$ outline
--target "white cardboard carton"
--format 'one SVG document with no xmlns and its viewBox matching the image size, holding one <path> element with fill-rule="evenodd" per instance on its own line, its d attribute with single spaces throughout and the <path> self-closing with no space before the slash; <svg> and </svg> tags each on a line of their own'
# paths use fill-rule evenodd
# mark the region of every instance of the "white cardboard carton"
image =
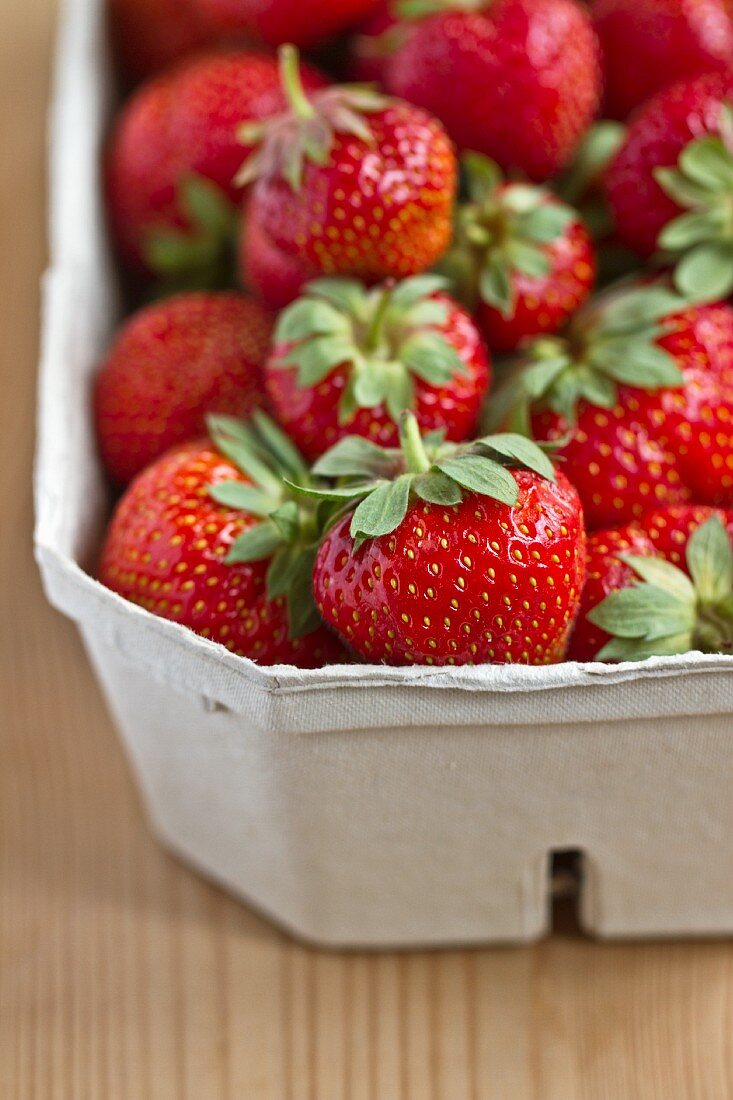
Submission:
<svg viewBox="0 0 733 1100">
<path fill-rule="evenodd" d="M 37 555 L 50 601 L 78 622 L 142 787 L 155 831 L 171 849 L 303 938 L 329 945 L 381 947 L 531 940 L 547 931 L 550 855 L 557 850 L 580 849 L 586 858 L 581 913 L 585 928 L 603 937 L 733 933 L 733 658 L 692 655 L 618 667 L 565 665 L 547 668 L 406 669 L 347 667 L 305 672 L 289 667 L 263 669 L 123 601 L 91 579 L 94 560 L 108 504 L 95 448 L 89 405 L 91 373 L 117 318 L 115 282 L 105 240 L 98 164 L 112 87 L 104 44 L 101 0 L 68 0 L 62 32 L 53 120 L 51 211 L 52 266 L 46 280 L 37 480 Z"/>
</svg>

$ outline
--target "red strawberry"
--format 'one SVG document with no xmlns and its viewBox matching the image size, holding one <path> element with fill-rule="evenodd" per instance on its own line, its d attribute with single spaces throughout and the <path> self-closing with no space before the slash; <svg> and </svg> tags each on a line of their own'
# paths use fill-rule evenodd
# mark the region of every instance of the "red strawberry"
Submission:
<svg viewBox="0 0 733 1100">
<path fill-rule="evenodd" d="M 243 148 L 238 136 L 240 123 L 269 116 L 285 106 L 275 60 L 251 52 L 233 51 L 200 55 L 142 86 L 123 107 L 112 132 L 107 161 L 107 197 L 111 224 L 124 261 L 136 268 L 170 275 L 187 274 L 193 286 L 218 286 L 226 282 L 241 190 L 233 181 L 242 159 Z M 304 70 L 303 79 L 309 89 L 321 88 L 325 81 L 311 69 Z"/>
<path fill-rule="evenodd" d="M 123 484 L 176 443 L 198 437 L 206 431 L 205 414 L 216 412 L 246 417 L 262 404 L 262 369 L 269 347 L 273 320 L 257 302 L 235 293 L 193 293 L 176 296 L 144 308 L 126 322 L 102 363 L 96 385 L 95 406 L 99 443 L 106 467 L 114 479 Z"/>
<path fill-rule="evenodd" d="M 633 110 L 663 88 L 679 80 L 707 72 L 727 68 L 733 61 L 733 14 L 729 0 L 592 0 L 592 14 L 595 28 L 601 44 L 604 66 L 606 111 L 610 117 L 624 119 Z"/>
<path fill-rule="evenodd" d="M 309 284 L 305 295 L 280 315 L 275 346 L 266 368 L 267 391 L 276 416 L 307 458 L 315 459 L 340 439 L 353 433 L 385 446 L 396 446 L 399 440 L 398 425 L 402 410 L 414 409 L 422 431 L 443 429 L 450 440 L 461 441 L 475 434 L 480 408 L 489 384 L 490 370 L 486 351 L 471 317 L 444 292 L 445 281 L 435 276 L 417 276 L 397 284 L 389 284 L 370 290 L 352 280 L 326 279 Z"/>
<path fill-rule="evenodd" d="M 291 42 L 299 46 L 313 46 L 342 32 L 369 14 L 379 0 L 195 0 L 198 9 L 218 32 L 226 37 L 243 33 L 256 35 L 272 47 Z"/>
<path fill-rule="evenodd" d="M 453 278 L 464 301 L 476 312 L 481 330 L 492 349 L 502 353 L 515 350 L 528 337 L 556 333 L 588 297 L 595 279 L 595 256 L 590 236 L 576 211 L 542 188 L 520 183 L 505 183 L 496 165 L 475 153 L 465 157 L 470 200 L 459 205 L 453 246 L 441 268 Z"/>
<path fill-rule="evenodd" d="M 730 193 L 733 186 L 733 111 L 728 103 L 733 97 L 733 70 L 722 73 L 712 73 L 673 85 L 660 93 L 643 108 L 630 125 L 626 141 L 607 172 L 607 192 L 620 238 L 631 248 L 648 257 L 659 247 L 681 257 L 674 276 L 680 292 L 696 300 L 715 300 L 727 297 L 733 289 L 733 240 L 729 228 Z"/>
<path fill-rule="evenodd" d="M 632 567 L 624 561 L 622 555 L 655 556 L 655 547 L 649 535 L 637 524 L 631 524 L 624 527 L 599 531 L 589 535 L 587 545 L 587 574 L 579 616 L 571 638 L 568 654 L 568 660 L 591 663 L 612 637 L 586 617 L 594 609 L 612 592 L 628 587 L 633 584 L 636 576 Z"/>
<path fill-rule="evenodd" d="M 596 659 L 610 661 L 638 661 L 653 656 L 669 656 L 699 650 L 704 652 L 733 654 L 733 537 L 725 528 L 718 515 L 712 515 L 690 535 L 686 548 L 684 570 L 659 557 L 621 555 L 624 565 L 631 568 L 632 575 L 619 590 L 610 592 L 603 601 L 586 613 L 588 622 L 612 638 L 596 655 Z"/>
<path fill-rule="evenodd" d="M 439 259 L 449 243 L 457 169 L 450 141 L 438 122 L 409 104 L 389 101 L 359 86 L 326 89 L 307 99 L 299 82 L 296 52 L 285 46 L 281 53 L 284 83 L 291 101 L 292 111 L 263 125 L 244 128 L 244 141 L 263 141 L 262 150 L 246 163 L 239 182 L 256 182 L 249 201 L 242 250 L 243 279 L 276 309 L 292 301 L 305 283 L 321 274 L 352 275 L 372 283 L 389 277 L 402 278 L 422 272 Z"/>
<path fill-rule="evenodd" d="M 494 436 L 463 447 L 421 440 L 417 423 L 410 413 L 403 420 L 403 451 L 385 451 L 355 436 L 342 441 L 315 466 L 328 476 L 348 475 L 351 483 L 333 494 L 343 502 L 351 491 L 356 510 L 330 529 L 320 549 L 314 569 L 314 593 L 324 619 L 358 653 L 369 660 L 394 664 L 552 663 L 562 660 L 578 608 L 585 574 L 585 539 L 581 507 L 575 490 L 540 451 L 517 435 Z"/>
<path fill-rule="evenodd" d="M 579 489 L 590 530 L 631 522 L 654 504 L 680 503 L 691 499 L 727 506 L 733 505 L 733 308 L 722 303 L 692 307 L 661 285 L 641 287 L 632 284 L 604 293 L 577 314 L 565 337 L 537 341 L 527 349 L 489 410 L 489 422 L 507 422 L 531 432 L 538 440 L 558 440 L 564 469 Z"/>
<path fill-rule="evenodd" d="M 211 40 L 209 31 L 195 9 L 195 0 L 108 0 L 110 26 L 113 45 L 118 62 L 125 76 L 133 82 L 152 75 L 197 49 L 202 48 Z"/>
<path fill-rule="evenodd" d="M 100 581 L 116 592 L 153 613 L 186 626 L 238 654 L 264 665 L 291 663 L 308 668 L 343 659 L 341 647 L 321 625 L 308 598 L 309 576 L 315 552 L 302 509 L 289 500 L 281 477 L 262 464 L 262 451 L 274 439 L 273 468 L 284 447 L 288 477 L 306 483 L 307 471 L 288 443 L 262 418 L 252 430 L 227 422 L 214 424 L 218 447 L 205 440 L 187 443 L 160 458 L 134 481 L 116 508 L 104 545 L 99 572 Z M 249 478 L 233 459 L 252 471 Z"/>
<path fill-rule="evenodd" d="M 678 505 L 663 508 L 653 509 L 643 515 L 639 521 L 639 526 L 650 539 L 657 554 L 673 564 L 684 568 L 688 542 L 695 530 L 714 516 L 718 516 L 733 538 L 733 510 L 714 509 L 704 505 Z"/>
<path fill-rule="evenodd" d="M 460 148 L 480 152 L 494 159 L 505 170 L 518 170 L 541 182 L 556 174 L 570 158 L 574 148 L 597 112 L 601 85 L 599 50 L 588 12 L 574 0 L 487 0 L 468 4 L 461 0 L 406 0 L 401 9 L 421 20 L 393 55 L 387 69 L 386 84 L 389 91 L 437 115 Z"/>
</svg>

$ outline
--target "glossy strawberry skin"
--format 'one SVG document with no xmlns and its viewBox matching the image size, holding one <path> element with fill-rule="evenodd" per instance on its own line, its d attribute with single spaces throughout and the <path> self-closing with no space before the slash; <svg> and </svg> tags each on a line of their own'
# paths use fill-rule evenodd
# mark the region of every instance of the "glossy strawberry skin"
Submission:
<svg viewBox="0 0 733 1100">
<path fill-rule="evenodd" d="M 654 177 L 654 170 L 660 167 L 676 167 L 682 149 L 692 140 L 717 131 L 721 105 L 733 95 L 733 70 L 723 73 L 713 73 L 678 83 L 662 91 L 645 105 L 631 122 L 627 139 L 606 173 L 606 192 L 613 214 L 618 237 L 630 248 L 643 256 L 650 256 L 656 249 L 659 235 L 666 224 L 681 213 L 681 209 L 663 190 Z"/>
<path fill-rule="evenodd" d="M 208 496 L 208 486 L 234 480 L 247 483 L 242 474 L 206 441 L 194 441 L 167 453 L 134 481 L 118 505 L 106 536 L 99 571 L 100 581 L 123 597 L 161 617 L 174 621 L 264 666 L 288 662 L 307 669 L 343 659 L 341 647 L 323 627 L 296 642 L 288 639 L 287 612 L 281 600 L 268 601 L 265 582 L 267 562 L 228 566 L 223 560 L 237 537 L 258 522 L 253 516 L 221 507 Z"/>
<path fill-rule="evenodd" d="M 581 136 L 596 113 L 600 95 L 600 61 L 597 41 L 587 12 L 573 0 L 495 0 L 483 10 L 475 12 L 453 10 L 431 16 L 417 24 L 402 47 L 397 50 L 387 68 L 386 85 L 390 92 L 422 107 L 439 117 L 459 148 L 483 153 L 498 162 L 504 171 L 519 170 L 539 182 L 552 177 L 568 161 Z"/>
<path fill-rule="evenodd" d="M 552 267 L 546 276 L 534 277 L 515 271 L 510 275 L 517 297 L 511 317 L 505 317 L 500 310 L 482 301 L 477 307 L 477 321 L 490 348 L 498 353 L 515 351 L 527 338 L 557 333 L 588 297 L 594 285 L 596 274 L 595 250 L 588 231 L 579 220 L 570 225 L 564 233 L 544 249 Z"/>
<path fill-rule="evenodd" d="M 673 506 L 651 510 L 640 517 L 639 526 L 652 543 L 656 554 L 663 557 L 672 564 L 686 570 L 686 550 L 690 537 L 698 527 L 717 515 L 727 528 L 733 540 L 733 510 L 717 509 L 704 505 L 693 504 Z"/>
<path fill-rule="evenodd" d="M 610 593 L 628 587 L 634 582 L 636 575 L 631 566 L 622 561 L 620 555 L 647 556 L 656 556 L 655 546 L 650 536 L 634 523 L 623 527 L 599 531 L 589 535 L 587 545 L 587 575 L 583 593 L 580 613 L 572 635 L 567 657 L 571 661 L 592 662 L 600 651 L 610 640 L 610 635 L 587 620 L 587 614 L 599 605 Z"/>
<path fill-rule="evenodd" d="M 250 150 L 239 142 L 237 132 L 240 122 L 265 118 L 284 109 L 285 103 L 276 60 L 251 51 L 229 51 L 210 52 L 185 62 L 140 87 L 124 105 L 116 121 L 109 144 L 106 168 L 108 209 L 112 229 L 123 259 L 134 268 L 145 270 L 144 245 L 150 230 L 167 227 L 185 228 L 187 223 L 178 203 L 178 188 L 182 179 L 194 173 L 214 182 L 235 205 L 241 202 L 242 190 L 232 181 Z M 312 91 L 325 85 L 325 80 L 311 68 L 303 67 L 303 81 Z"/>
<path fill-rule="evenodd" d="M 138 81 L 153 75 L 198 49 L 204 48 L 210 41 L 210 33 L 196 11 L 194 0 L 109 0 L 108 6 L 112 42 L 117 61 L 125 77 L 131 81 Z"/>
<path fill-rule="evenodd" d="M 310 0 L 306 3 L 301 0 L 194 0 L 199 11 L 219 34 L 226 37 L 243 33 L 254 35 L 270 46 L 277 46 L 287 42 L 302 47 L 314 46 L 342 32 L 370 14 L 380 0 Z"/>
<path fill-rule="evenodd" d="M 571 440 L 557 452 L 564 460 L 564 469 L 580 491 L 589 530 L 616 526 L 637 519 L 653 505 L 678 504 L 693 500 L 722 505 L 733 505 L 733 310 L 724 303 L 694 307 L 674 317 L 674 330 L 658 341 L 675 358 L 685 377 L 685 387 L 653 392 L 620 385 L 616 407 L 606 410 L 581 401 Z M 538 440 L 560 440 L 569 427 L 556 413 L 547 409 L 533 416 L 533 433 Z"/>
<path fill-rule="evenodd" d="M 243 231 L 241 263 L 244 283 L 256 291 L 271 308 L 279 309 L 292 302 L 306 282 L 322 274 L 351 275 L 370 282 L 422 273 L 440 258 L 450 241 L 452 208 L 457 182 L 457 165 L 452 146 L 440 123 L 423 112 L 405 103 L 395 103 L 366 117 L 373 139 L 370 144 L 354 136 L 336 134 L 327 165 L 305 164 L 302 186 L 296 192 L 278 175 L 265 176 L 253 186 Z"/>
<path fill-rule="evenodd" d="M 236 293 L 192 293 L 179 295 L 144 308 L 126 322 L 103 361 L 95 386 L 95 414 L 99 444 L 106 468 L 114 480 L 123 485 L 172 446 L 205 433 L 205 414 L 215 412 L 246 418 L 264 402 L 262 370 L 269 348 L 273 320 L 258 302 Z"/>
<path fill-rule="evenodd" d="M 556 486 L 527 471 L 513 471 L 521 495 L 515 509 L 472 493 L 452 509 L 414 502 L 399 528 L 390 535 L 366 542 L 355 552 L 347 517 L 330 531 L 321 547 L 314 571 L 314 594 L 325 621 L 359 654 L 369 661 L 400 665 L 408 664 L 551 663 L 562 661 L 579 604 L 585 573 L 585 537 L 581 510 L 575 490 L 561 473 Z"/>
<path fill-rule="evenodd" d="M 733 60 L 733 12 L 727 0 L 595 0 L 591 8 L 595 28 L 601 44 L 604 64 L 605 112 L 606 117 L 623 119 L 659 91 L 675 82 L 712 71 L 725 69 Z"/>
<path fill-rule="evenodd" d="M 265 384 L 271 405 L 279 421 L 304 455 L 312 462 L 341 439 L 349 435 L 360 435 L 384 447 L 396 447 L 399 443 L 399 430 L 383 405 L 358 410 L 354 419 L 344 425 L 339 423 L 338 406 L 348 380 L 348 367 L 338 367 L 321 383 L 314 387 L 299 388 L 296 368 L 284 368 L 278 365 L 289 345 L 276 345 L 265 367 Z M 461 442 L 474 436 L 482 403 L 490 383 L 490 360 L 471 316 L 447 296 L 439 294 L 434 299 L 446 303 L 450 310 L 446 325 L 440 329 L 447 342 L 455 348 L 465 368 L 465 373 L 457 374 L 446 386 L 436 387 L 415 378 L 416 414 L 422 433 L 444 428 L 448 440 Z"/>
</svg>

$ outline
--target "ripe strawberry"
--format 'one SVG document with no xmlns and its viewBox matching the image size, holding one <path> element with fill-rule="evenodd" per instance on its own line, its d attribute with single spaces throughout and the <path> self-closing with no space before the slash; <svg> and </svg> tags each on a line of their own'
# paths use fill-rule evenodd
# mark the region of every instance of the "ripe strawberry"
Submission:
<svg viewBox="0 0 733 1100">
<path fill-rule="evenodd" d="M 717 300 L 727 297 L 733 289 L 733 238 L 730 231 L 729 197 L 733 186 L 733 111 L 728 104 L 733 96 L 733 69 L 723 73 L 713 73 L 675 84 L 652 99 L 630 123 L 627 139 L 608 170 L 605 184 L 620 239 L 640 254 L 648 257 L 659 247 L 680 258 L 675 274 L 676 285 L 682 293 L 695 300 Z"/>
<path fill-rule="evenodd" d="M 107 469 L 116 482 L 125 483 L 173 445 L 202 435 L 206 430 L 206 414 L 215 412 L 247 417 L 263 402 L 262 368 L 268 352 L 273 320 L 257 302 L 235 293 L 192 293 L 179 295 L 144 308 L 128 320 L 115 339 L 100 368 L 95 390 L 95 410 L 99 445 Z"/>
<path fill-rule="evenodd" d="M 714 516 L 718 516 L 733 538 L 733 510 L 715 509 L 705 505 L 692 504 L 671 506 L 651 510 L 643 515 L 639 521 L 639 526 L 651 540 L 656 554 L 673 564 L 684 568 L 688 542 L 695 530 Z"/>
<path fill-rule="evenodd" d="M 101 582 L 129 600 L 162 617 L 180 623 L 236 653 L 265 665 L 291 663 L 305 668 L 343 659 L 343 650 L 318 620 L 310 595 L 310 578 L 317 534 L 313 512 L 303 503 L 296 505 L 285 487 L 280 470 L 296 483 L 310 484 L 305 466 L 290 444 L 261 416 L 248 429 L 237 422 L 218 419 L 211 424 L 216 444 L 203 440 L 189 442 L 158 459 L 132 483 L 118 505 L 106 536 L 99 572 Z"/>
<path fill-rule="evenodd" d="M 312 461 L 346 435 L 357 434 L 383 446 L 396 446 L 399 440 L 398 425 L 402 410 L 414 408 L 421 430 L 443 429 L 450 440 L 461 441 L 474 435 L 481 405 L 490 381 L 489 361 L 482 340 L 469 314 L 444 293 L 446 281 L 436 276 L 419 276 L 369 290 L 361 283 L 343 279 L 323 279 L 308 285 L 305 295 L 281 314 L 276 331 L 275 345 L 265 370 L 267 392 L 276 415 L 298 447 Z"/>
<path fill-rule="evenodd" d="M 402 422 L 403 452 L 383 450 L 356 436 L 342 441 L 314 467 L 325 476 L 344 476 L 350 482 L 333 493 L 345 506 L 358 504 L 355 510 L 329 529 L 314 567 L 314 593 L 324 619 L 358 653 L 369 660 L 394 664 L 552 663 L 562 660 L 578 608 L 585 574 L 585 538 L 581 506 L 575 490 L 539 449 L 518 435 L 493 436 L 465 446 L 446 445 L 431 437 L 421 438 L 415 417 L 407 413 Z"/>
<path fill-rule="evenodd" d="M 521 183 L 505 183 L 496 164 L 479 155 L 471 153 L 464 158 L 470 199 L 458 207 L 453 247 L 441 267 L 456 283 L 460 296 L 476 313 L 479 325 L 490 347 L 498 352 L 511 352 L 529 337 L 556 333 L 588 297 L 595 279 L 595 256 L 589 233 L 576 212 L 545 189 Z"/>
<path fill-rule="evenodd" d="M 440 258 L 450 241 L 452 205 L 456 187 L 457 166 L 450 141 L 438 122 L 409 104 L 390 101 L 360 86 L 333 87 L 307 98 L 299 81 L 297 52 L 286 46 L 281 52 L 283 79 L 293 110 L 264 124 L 244 127 L 241 135 L 248 144 L 261 140 L 263 148 L 246 162 L 239 179 L 244 185 L 257 181 L 250 196 L 242 244 L 244 279 L 271 307 L 280 308 L 292 301 L 305 283 L 321 274 L 351 275 L 372 283 L 389 277 L 402 278 L 422 272 Z"/>
<path fill-rule="evenodd" d="M 590 530 L 613 526 L 636 519 L 652 506 L 691 500 L 733 506 L 733 308 L 724 304 L 691 306 L 663 286 L 626 284 L 602 294 L 577 314 L 564 337 L 538 340 L 521 356 L 489 410 L 488 423 L 508 423 L 545 441 L 558 440 L 565 470 L 580 492 Z"/>
<path fill-rule="evenodd" d="M 243 158 L 238 126 L 247 120 L 262 119 L 285 106 L 275 60 L 251 52 L 229 51 L 206 54 L 187 61 L 139 88 L 124 106 L 114 126 L 107 157 L 107 198 L 111 226 L 124 261 L 135 269 L 178 278 L 181 288 L 222 287 L 231 280 L 231 259 L 242 192 L 233 180 Z M 314 70 L 304 69 L 303 79 L 309 89 L 321 88 L 325 81 Z"/>
<path fill-rule="evenodd" d="M 728 0 L 593 0 L 591 9 L 594 25 L 601 44 L 604 67 L 605 109 L 609 117 L 623 119 L 657 92 L 676 81 L 712 71 L 726 69 L 733 61 L 733 10 Z"/>
<path fill-rule="evenodd" d="M 603 530 L 589 535 L 587 543 L 587 572 L 579 616 L 571 638 L 567 660 L 590 663 L 610 640 L 610 635 L 587 618 L 588 613 L 595 609 L 610 593 L 630 586 L 635 578 L 634 569 L 623 560 L 624 553 L 639 556 L 655 556 L 655 547 L 649 535 L 638 524 L 630 524 L 623 527 Z"/>
<path fill-rule="evenodd" d="M 137 81 L 153 75 L 192 52 L 207 45 L 211 39 L 210 30 L 196 11 L 195 0 L 108 0 L 110 28 L 113 47 L 119 65 L 125 77 L 131 81 Z"/>
<path fill-rule="evenodd" d="M 342 32 L 368 15 L 379 0 L 265 0 L 195 0 L 198 9 L 219 34 L 227 38 L 243 33 L 256 36 L 270 46 L 292 43 L 303 47 L 316 45 Z"/>
<path fill-rule="evenodd" d="M 696 529 L 688 540 L 684 570 L 659 557 L 623 555 L 622 560 L 635 574 L 629 585 L 611 593 L 587 615 L 587 620 L 612 638 L 595 657 L 600 661 L 638 661 L 653 656 L 668 656 L 696 650 L 704 652 L 733 654 L 733 537 L 726 530 L 719 516 L 713 516 Z M 638 577 L 642 583 L 634 583 Z"/>
<path fill-rule="evenodd" d="M 564 165 L 597 111 L 601 86 L 599 49 L 588 12 L 574 0 L 405 0 L 398 9 L 418 22 L 387 64 L 386 87 L 391 92 L 437 115 L 459 148 L 484 153 L 506 170 L 518 170 L 541 182 L 555 175 Z"/>
</svg>

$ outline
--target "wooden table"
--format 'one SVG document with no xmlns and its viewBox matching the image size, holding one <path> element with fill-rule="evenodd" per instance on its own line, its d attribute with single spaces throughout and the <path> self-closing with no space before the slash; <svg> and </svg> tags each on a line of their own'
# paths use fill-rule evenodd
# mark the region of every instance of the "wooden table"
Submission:
<svg viewBox="0 0 733 1100">
<path fill-rule="evenodd" d="M 721 943 L 621 946 L 591 944 L 568 931 L 535 948 L 381 956 L 323 954 L 299 946 L 170 859 L 151 839 L 106 711 L 72 626 L 46 607 L 31 558 L 30 466 L 32 453 L 39 274 L 43 265 L 44 118 L 54 0 L 2 0 L 0 7 L 0 419 L 0 746 L 0 1097 L 4 1100 L 527 1100 L 729 1100 L 733 1097 L 733 946 Z"/>
</svg>

